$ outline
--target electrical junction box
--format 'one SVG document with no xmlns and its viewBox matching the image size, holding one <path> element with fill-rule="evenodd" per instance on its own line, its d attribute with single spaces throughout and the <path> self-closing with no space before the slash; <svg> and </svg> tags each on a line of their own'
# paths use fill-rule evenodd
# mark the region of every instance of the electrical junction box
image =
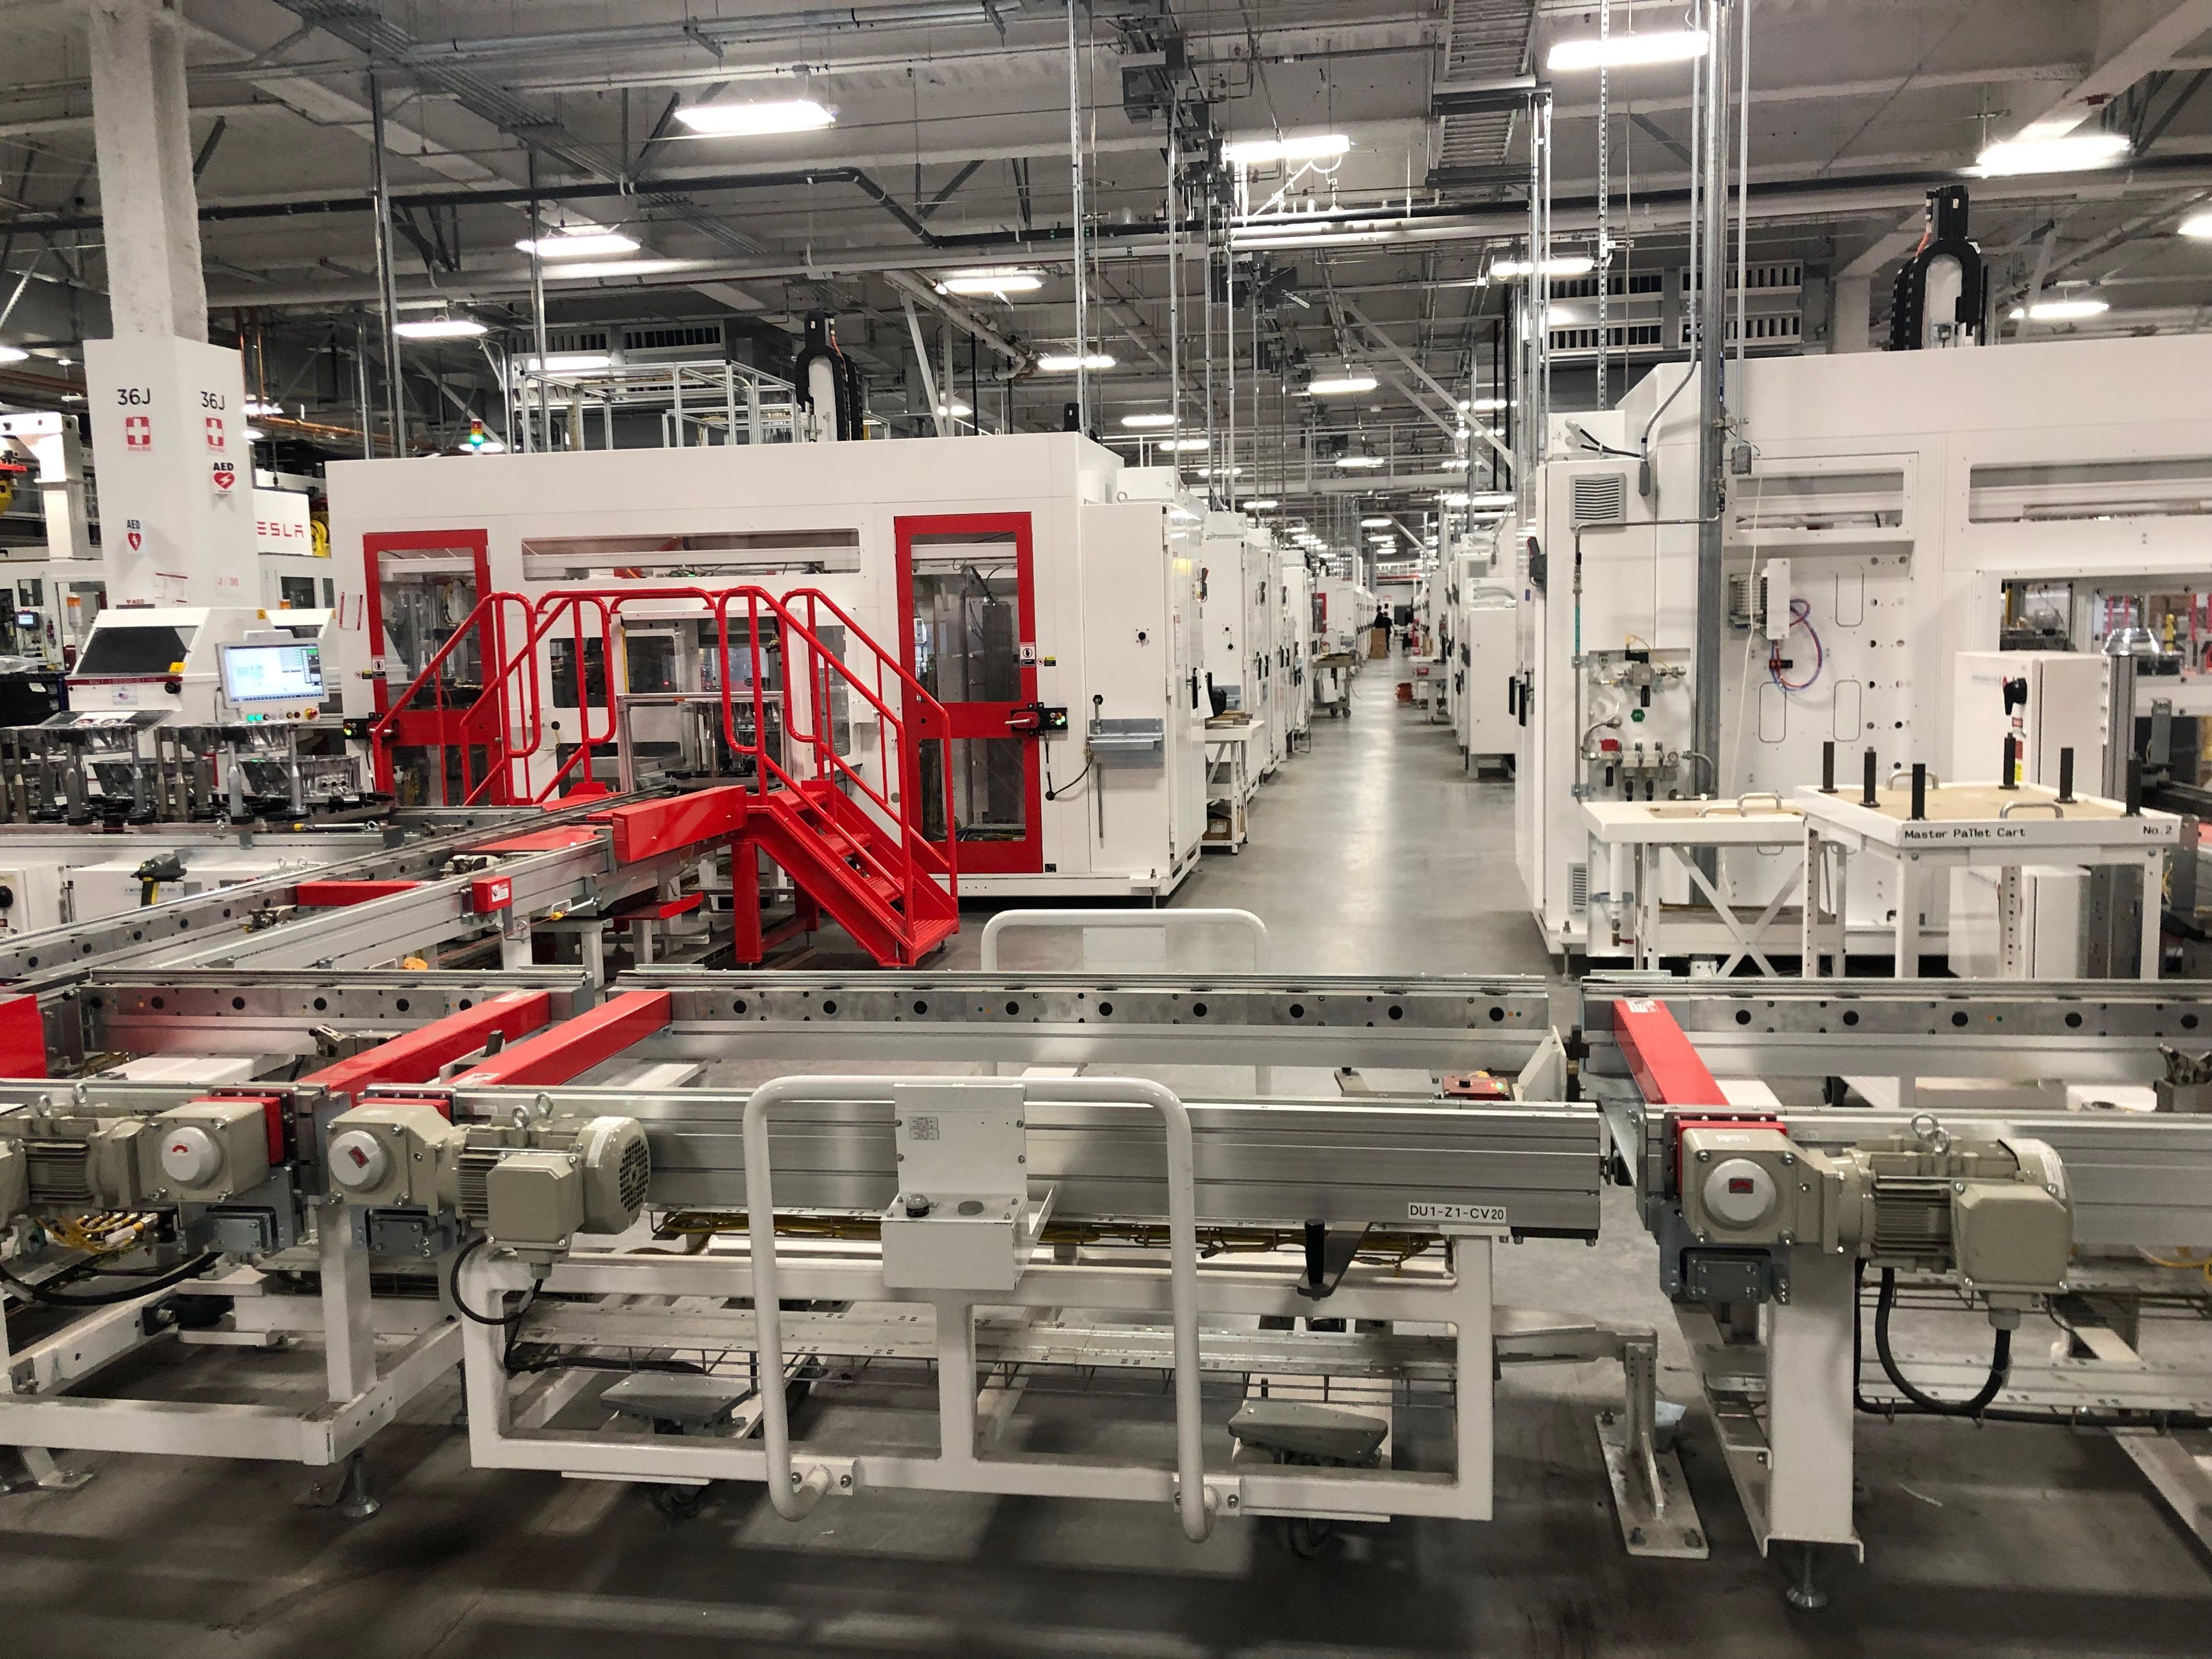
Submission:
<svg viewBox="0 0 2212 1659">
<path fill-rule="evenodd" d="M 480 876 L 471 881 L 470 890 L 470 912 L 477 915 L 493 914 L 510 908 L 513 902 L 513 878 L 503 876 Z"/>
<path fill-rule="evenodd" d="M 2016 1289 L 2046 1294 L 2065 1285 L 2072 1244 L 2072 1216 L 2063 1194 L 2029 1181 L 1990 1182 L 1955 1182 L 1952 1203 L 1952 1228 L 1960 1275 L 1965 1285 L 1989 1292 Z"/>
<path fill-rule="evenodd" d="M 268 1110 L 259 1099 L 206 1099 L 171 1109 L 155 1116 L 149 1133 L 141 1138 L 142 1185 L 149 1198 L 185 1202 L 209 1202 L 231 1197 L 262 1184 L 270 1169 Z"/>
<path fill-rule="evenodd" d="M 507 1153 L 490 1167 L 485 1177 L 486 1230 L 500 1245 L 524 1256 L 559 1255 L 584 1221 L 583 1177 L 575 1159 L 565 1152 L 532 1151 Z"/>
<path fill-rule="evenodd" d="M 899 1190 L 882 1218 L 883 1278 L 887 1287 L 904 1290 L 987 1292 L 1015 1289 L 1050 1210 L 1052 1199 L 1033 1200 L 1028 1194 L 1024 1091 L 1018 1080 L 894 1085 L 893 1095 Z"/>
<path fill-rule="evenodd" d="M 2100 794 L 2106 736 L 2106 663 L 2100 653 L 2055 652 L 1960 652 L 1955 660 L 1951 764 L 1944 773 L 1947 781 L 1996 780 L 2002 762 L 2003 737 L 2009 732 L 2018 742 L 2019 781 L 2056 788 L 2059 781 L 2061 750 L 2074 750 L 2073 783 L 2076 794 Z"/>
</svg>

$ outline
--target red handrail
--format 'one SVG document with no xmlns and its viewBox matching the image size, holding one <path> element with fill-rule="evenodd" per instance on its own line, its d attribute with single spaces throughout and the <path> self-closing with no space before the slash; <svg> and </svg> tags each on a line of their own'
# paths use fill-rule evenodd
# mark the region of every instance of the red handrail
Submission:
<svg viewBox="0 0 2212 1659">
<path fill-rule="evenodd" d="M 752 794 L 762 799 L 781 792 L 827 816 L 826 831 L 838 839 L 837 859 L 896 890 L 910 922 L 926 908 L 941 916 L 957 905 L 951 765 L 942 768 L 947 841 L 942 848 L 924 836 L 918 811 L 919 744 L 950 738 L 945 709 L 905 666 L 875 642 L 848 612 L 818 589 L 797 590 L 781 598 L 754 585 L 720 589 L 676 586 L 554 589 L 534 600 L 510 592 L 486 594 L 370 731 L 380 750 L 395 740 L 399 719 L 428 686 L 441 714 L 446 711 L 439 671 L 471 632 L 479 634 L 486 684 L 468 712 L 472 718 L 490 703 L 499 722 L 492 763 L 481 781 L 473 779 L 463 731 L 465 803 L 475 805 L 483 796 L 544 802 L 577 774 L 590 779 L 597 750 L 617 738 L 616 625 L 624 607 L 640 602 L 697 604 L 714 620 L 723 733 L 732 752 L 753 760 Z M 544 747 L 545 720 L 538 653 L 564 618 L 571 629 L 579 729 L 571 753 L 534 789 L 526 763 Z M 834 697 L 841 686 L 875 714 L 880 784 L 837 750 Z M 733 611 L 739 605 L 754 722 L 750 743 L 739 737 L 732 656 Z M 772 626 L 779 649 L 782 720 L 781 755 L 770 751 L 763 626 Z M 604 720 L 595 727 L 586 664 L 587 607 L 602 648 Z M 866 678 L 821 637 L 825 611 L 874 664 Z M 859 811 L 875 834 L 859 836 L 836 822 L 839 810 Z M 520 606 L 525 623 L 512 650 L 506 611 Z M 896 859 L 886 858 L 878 842 L 896 831 Z"/>
</svg>

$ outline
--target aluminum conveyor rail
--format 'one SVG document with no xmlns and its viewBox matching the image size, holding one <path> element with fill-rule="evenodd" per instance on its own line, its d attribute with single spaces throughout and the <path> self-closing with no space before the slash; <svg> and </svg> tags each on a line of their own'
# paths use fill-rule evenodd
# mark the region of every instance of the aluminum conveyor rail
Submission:
<svg viewBox="0 0 2212 1659">
<path fill-rule="evenodd" d="M 2056 1079 L 2077 1084 L 2147 1083 L 2164 1073 L 2158 1047 L 2212 1048 L 2212 983 L 2121 981 L 1721 981 L 1624 975 L 1589 976 L 1580 985 L 1581 1028 L 1590 1046 L 1590 1068 L 1626 1076 L 1613 1040 L 1614 1000 L 1654 997 L 1666 1005 L 1710 1066 L 1721 1076 L 1813 1078 L 1847 1074 L 1974 1077 L 2025 1082 Z"/>
<path fill-rule="evenodd" d="M 209 965 L 209 958 L 223 955 L 274 969 L 307 966 L 325 959 L 343 966 L 355 934 L 379 931 L 394 945 L 378 960 L 395 956 L 406 939 L 400 928 L 454 908 L 453 890 L 465 894 L 467 883 L 459 877 L 437 881 L 436 873 L 452 857 L 526 834 L 578 826 L 623 798 L 603 798 L 556 810 L 489 809 L 403 814 L 393 829 L 419 828 L 419 836 L 301 872 L 283 872 L 97 920 L 0 939 L 0 981 L 38 990 L 62 982 L 62 976 L 82 969 Z M 302 884 L 353 881 L 423 882 L 426 886 L 374 901 L 382 909 L 362 915 L 371 905 L 309 911 L 257 933 L 246 933 L 248 918 L 298 904 Z M 542 870 L 543 855 L 531 861 L 535 878 L 567 878 L 608 865 L 603 835 L 590 846 L 574 848 Z"/>
<path fill-rule="evenodd" d="M 623 975 L 623 987 L 669 989 L 674 999 L 671 1029 L 655 1043 L 653 1057 L 875 1060 L 957 1060 L 1044 1064 L 1118 1064 L 1425 1068 L 1434 1072 L 1519 1071 L 1550 1034 L 1549 991 L 1540 976 L 1295 976 L 1276 974 L 1063 974 L 872 971 L 862 975 L 738 974 L 684 968 L 647 969 Z"/>
<path fill-rule="evenodd" d="M 1477 1214 L 1492 1231 L 1523 1236 L 1592 1238 L 1598 1233 L 1601 1124 L 1595 1107 L 1567 1105 L 1467 1109 L 1447 1103 L 1190 1101 L 1198 1216 L 1207 1223 L 1297 1226 L 1310 1219 L 1339 1225 L 1434 1231 Z M 455 1088 L 451 1096 L 457 1120 L 507 1122 L 518 1109 L 544 1111 L 556 1119 L 619 1114 L 644 1124 L 653 1162 L 648 1201 L 653 1206 L 741 1210 L 746 1206 L 744 1115 L 750 1091 L 597 1089 L 570 1085 L 546 1090 Z M 1166 1216 L 1165 1152 L 1157 1117 L 1148 1108 L 1039 1098 L 1028 1118 L 1031 1179 L 1057 1183 L 1059 1218 L 1158 1218 Z M 890 1202 L 896 1187 L 889 1080 L 854 1079 L 846 1098 L 796 1103 L 780 1110 L 769 1132 L 779 1207 L 876 1213 Z"/>
<path fill-rule="evenodd" d="M 843 1066 L 913 1063 L 1255 1066 L 1516 1073 L 1549 1041 L 1547 990 L 1539 978 L 1302 979 L 1261 975 L 987 975 L 871 970 L 854 975 L 744 974 L 684 969 L 649 969 L 624 974 L 612 990 L 667 990 L 671 1020 L 629 1051 L 635 1060 L 774 1060 Z M 549 988 L 565 999 L 556 1017 L 567 1018 L 595 995 L 574 967 L 432 974 L 294 967 L 142 969 L 95 964 L 57 981 L 40 998 L 57 1055 L 179 1054 L 274 1056 L 316 1054 L 330 1030 L 386 1036 L 463 1009 L 472 997 L 520 988 Z"/>
</svg>

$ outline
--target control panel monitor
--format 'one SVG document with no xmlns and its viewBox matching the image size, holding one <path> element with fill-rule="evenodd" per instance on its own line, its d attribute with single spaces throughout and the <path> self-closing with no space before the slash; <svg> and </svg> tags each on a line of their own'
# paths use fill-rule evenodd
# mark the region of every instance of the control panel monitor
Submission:
<svg viewBox="0 0 2212 1659">
<path fill-rule="evenodd" d="M 224 694 L 233 704 L 242 706 L 261 703 L 319 704 L 326 696 L 318 644 L 227 645 L 221 652 Z"/>
</svg>

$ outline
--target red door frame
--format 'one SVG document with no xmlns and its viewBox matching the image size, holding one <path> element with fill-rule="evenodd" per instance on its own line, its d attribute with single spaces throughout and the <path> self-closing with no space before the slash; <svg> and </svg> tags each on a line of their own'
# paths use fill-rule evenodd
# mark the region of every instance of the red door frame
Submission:
<svg viewBox="0 0 2212 1659">
<path fill-rule="evenodd" d="M 1018 647 L 1036 639 L 1032 518 L 1027 512 L 901 516 L 894 519 L 898 623 L 902 662 L 909 673 L 915 672 L 915 616 L 913 586 L 915 544 L 918 538 L 1012 537 L 1016 558 Z M 1020 842 L 959 842 L 952 850 L 962 874 L 1038 873 L 1042 870 L 1042 808 L 1044 803 L 1037 740 L 1020 740 L 1024 763 L 1025 836 Z M 1022 703 L 1037 701 L 1036 665 L 1032 660 L 1019 665 L 1020 702 L 945 702 L 951 738 L 1014 738 L 1012 720 Z M 918 757 L 908 757 L 902 787 L 919 802 Z"/>
<path fill-rule="evenodd" d="M 466 550 L 471 555 L 479 603 L 491 590 L 488 556 L 489 531 L 478 529 L 364 533 L 362 548 L 366 586 L 366 620 L 372 664 L 380 661 L 386 653 L 380 586 L 380 555 L 387 551 Z M 394 728 L 395 740 L 403 745 L 447 748 L 471 741 L 466 709 L 449 708 L 441 714 L 434 709 L 421 709 L 404 714 Z M 407 681 L 395 686 L 381 674 L 372 682 L 374 711 L 379 719 L 389 712 L 392 700 L 406 690 Z M 393 787 L 388 750 L 380 750 L 375 757 L 378 788 L 388 791 Z M 486 660 L 489 672 L 496 672 L 497 664 Z"/>
</svg>

